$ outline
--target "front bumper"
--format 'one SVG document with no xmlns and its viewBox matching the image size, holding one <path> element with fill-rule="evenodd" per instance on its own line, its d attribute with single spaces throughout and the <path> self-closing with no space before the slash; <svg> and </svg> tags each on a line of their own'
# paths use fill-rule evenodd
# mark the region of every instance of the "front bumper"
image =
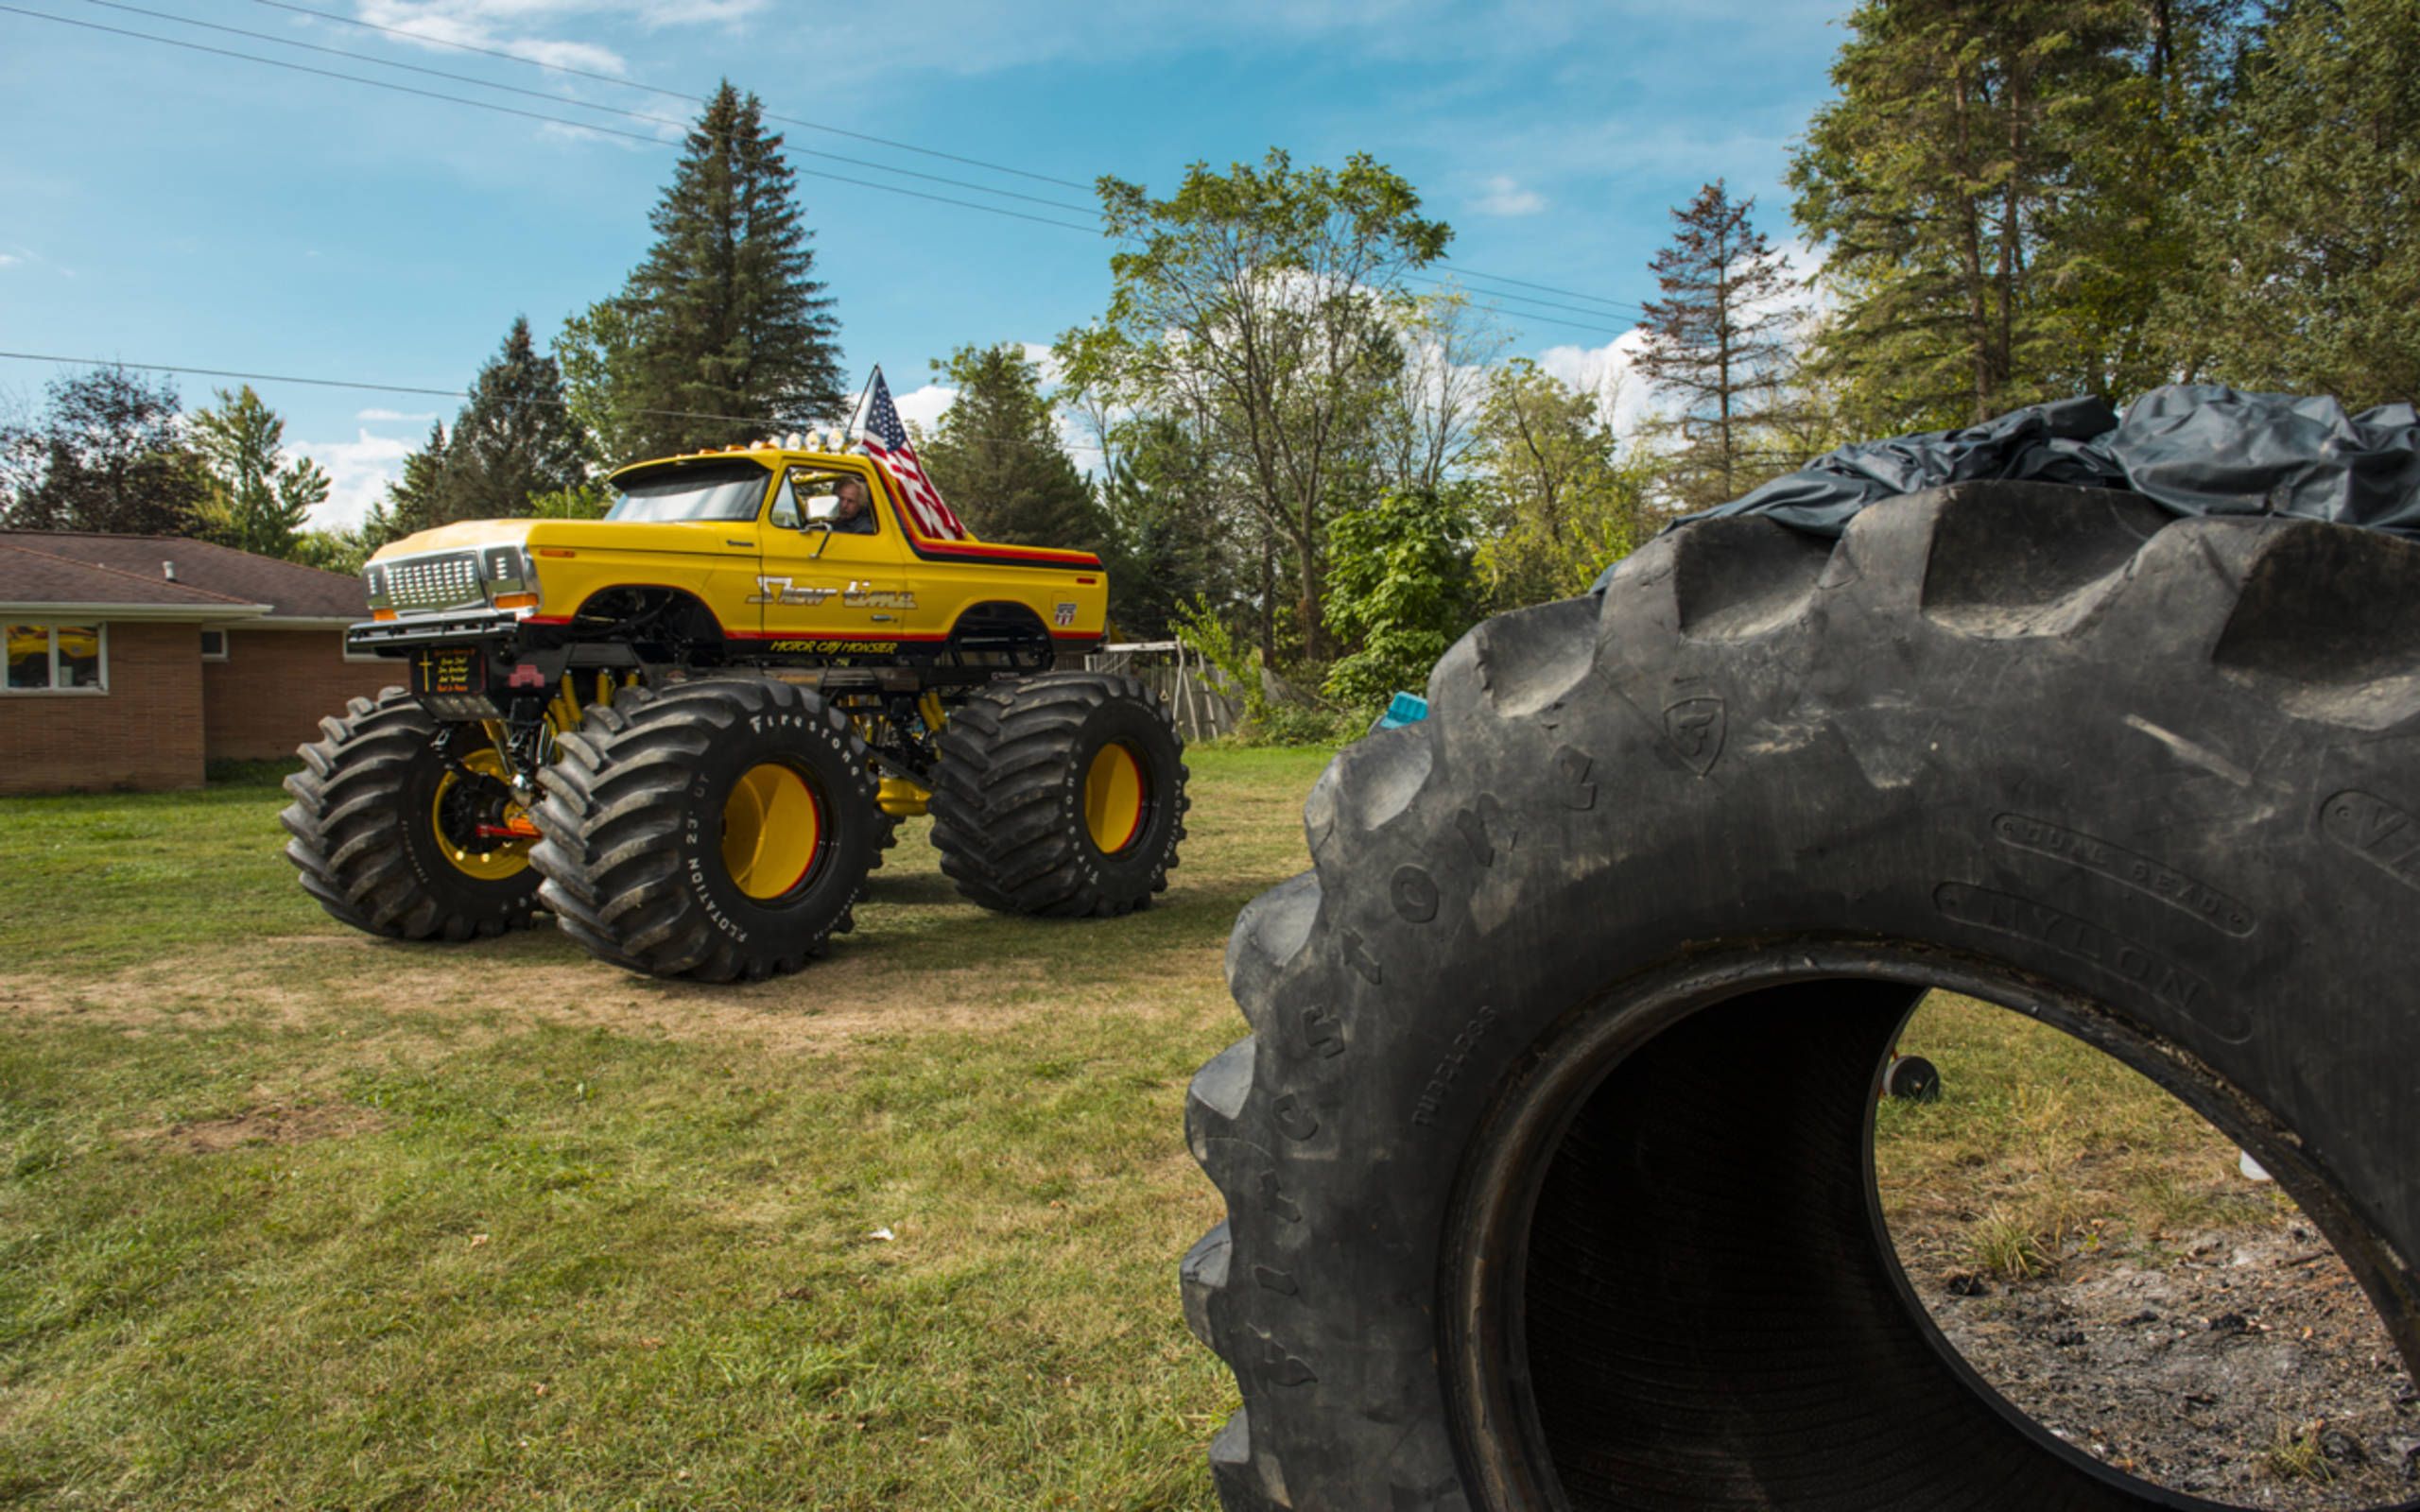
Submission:
<svg viewBox="0 0 2420 1512">
<path fill-rule="evenodd" d="M 486 649 L 521 645 L 526 640 L 522 620 L 516 611 L 479 609 L 414 615 L 394 620 L 356 622 L 346 630 L 346 650 L 355 655 L 403 656 L 426 646 L 476 644 Z"/>
</svg>

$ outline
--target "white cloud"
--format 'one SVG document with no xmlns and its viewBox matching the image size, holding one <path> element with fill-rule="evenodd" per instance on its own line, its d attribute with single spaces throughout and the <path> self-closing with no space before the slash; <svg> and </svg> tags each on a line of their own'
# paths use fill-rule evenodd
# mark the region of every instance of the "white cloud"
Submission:
<svg viewBox="0 0 2420 1512">
<path fill-rule="evenodd" d="M 298 442 L 288 450 L 288 456 L 309 456 L 330 475 L 331 489 L 328 500 L 313 512 L 310 524 L 316 528 L 345 529 L 361 524 L 372 505 L 383 498 L 387 486 L 401 477 L 404 459 L 416 449 L 416 442 L 374 435 L 363 427 L 353 441 Z"/>
<path fill-rule="evenodd" d="M 547 23 L 577 24 L 594 12 L 627 14 L 647 5 L 584 5 L 572 0 L 363 0 L 355 8 L 357 18 L 372 26 L 413 34 L 434 49 L 454 52 L 446 43 L 496 49 L 554 65 L 619 76 L 627 71 L 626 60 L 611 49 L 589 42 L 545 38 L 534 32 Z"/>
<path fill-rule="evenodd" d="M 919 388 L 904 393 L 894 394 L 894 404 L 902 419 L 928 435 L 955 400 L 957 392 L 954 388 L 929 383 Z"/>
<path fill-rule="evenodd" d="M 1475 208 L 1483 214 L 1503 216 L 1518 216 L 1538 214 L 1547 208 L 1547 200 L 1536 191 L 1523 187 L 1508 175 L 1493 175 L 1487 181 L 1487 192 L 1475 201 Z"/>
<path fill-rule="evenodd" d="M 1063 381 L 1064 370 L 1050 344 L 1027 341 L 1020 344 L 1024 357 L 1038 368 L 1045 385 L 1055 387 Z"/>
<path fill-rule="evenodd" d="M 439 419 L 437 412 L 416 413 L 403 412 L 385 408 L 372 407 L 359 410 L 355 417 L 358 421 L 375 422 L 427 422 Z"/>
<path fill-rule="evenodd" d="M 1595 395 L 1600 415 L 1624 442 L 1635 438 L 1643 425 L 1665 412 L 1649 383 L 1635 369 L 1636 359 L 1647 339 L 1644 332 L 1634 330 L 1596 349 L 1562 344 L 1540 352 L 1534 360 L 1543 370 L 1582 391 Z"/>
<path fill-rule="evenodd" d="M 22 259 L 16 255 L 4 252 L 0 252 L 0 267 L 6 267 L 19 263 Z"/>
</svg>

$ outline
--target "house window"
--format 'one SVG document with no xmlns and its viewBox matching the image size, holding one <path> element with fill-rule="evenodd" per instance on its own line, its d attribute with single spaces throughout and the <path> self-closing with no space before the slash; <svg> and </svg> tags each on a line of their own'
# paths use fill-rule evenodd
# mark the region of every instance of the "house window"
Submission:
<svg viewBox="0 0 2420 1512">
<path fill-rule="evenodd" d="M 95 624 L 12 623 L 7 626 L 7 670 L 5 693 L 98 693 L 106 691 L 106 626 Z"/>
<path fill-rule="evenodd" d="M 229 658 L 228 633 L 225 629 L 214 628 L 204 628 L 200 631 L 201 643 L 201 659 L 205 662 L 226 662 Z"/>
</svg>

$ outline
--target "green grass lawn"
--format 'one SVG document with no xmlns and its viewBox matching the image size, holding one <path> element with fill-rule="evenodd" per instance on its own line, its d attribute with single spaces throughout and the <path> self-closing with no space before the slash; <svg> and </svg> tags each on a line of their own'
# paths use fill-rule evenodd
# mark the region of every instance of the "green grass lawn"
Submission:
<svg viewBox="0 0 2420 1512">
<path fill-rule="evenodd" d="M 56 1506 L 1211 1507 L 1203 1447 L 1233 1404 L 1233 1382 L 1183 1329 L 1174 1260 L 1219 1213 L 1182 1144 L 1182 1094 L 1195 1067 L 1241 1032 L 1219 972 L 1225 935 L 1244 900 L 1304 865 L 1298 808 L 1324 752 L 1199 750 L 1192 832 L 1165 903 L 1130 920 L 1074 926 L 997 919 L 955 900 L 914 823 L 834 956 L 793 979 L 735 989 L 653 983 L 596 964 L 551 930 L 460 948 L 394 946 L 340 930 L 306 900 L 277 851 L 279 791 L 256 781 L 195 794 L 7 800 L 0 812 L 0 1499 Z"/>
<path fill-rule="evenodd" d="M 256 773 L 198 794 L 0 800 L 0 1502 L 57 1507 L 1212 1508 L 1203 1448 L 1234 1402 L 1232 1381 L 1181 1323 L 1174 1264 L 1219 1207 L 1183 1147 L 1183 1091 L 1194 1068 L 1243 1030 L 1221 984 L 1222 944 L 1242 902 L 1305 865 L 1298 810 L 1324 752 L 1200 749 L 1184 860 L 1162 906 L 1127 920 L 1073 925 L 998 919 L 956 900 L 913 823 L 833 956 L 783 982 L 713 988 L 643 979 L 594 963 L 551 929 L 458 948 L 392 945 L 339 929 L 307 902 L 278 851 L 280 793 Z M 1910 1040 L 1944 1064 L 1950 1097 L 1931 1108 L 1885 1108 L 1886 1169 L 1918 1194 L 1899 1205 L 1954 1257 L 1997 1222 L 2031 1236 L 2041 1260 L 2089 1236 L 2202 1221 L 2233 1157 L 2132 1075 L 2011 1014 L 1951 1003 L 1926 1008 Z"/>
</svg>

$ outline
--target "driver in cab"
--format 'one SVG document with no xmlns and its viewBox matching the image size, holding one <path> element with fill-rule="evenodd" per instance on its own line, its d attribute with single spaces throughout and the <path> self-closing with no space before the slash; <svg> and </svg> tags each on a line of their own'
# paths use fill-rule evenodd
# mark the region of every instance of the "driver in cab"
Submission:
<svg viewBox="0 0 2420 1512">
<path fill-rule="evenodd" d="M 861 479 L 851 477 L 840 480 L 835 489 L 836 506 L 830 518 L 832 529 L 837 532 L 858 534 L 875 534 L 876 525 L 867 487 Z"/>
</svg>

